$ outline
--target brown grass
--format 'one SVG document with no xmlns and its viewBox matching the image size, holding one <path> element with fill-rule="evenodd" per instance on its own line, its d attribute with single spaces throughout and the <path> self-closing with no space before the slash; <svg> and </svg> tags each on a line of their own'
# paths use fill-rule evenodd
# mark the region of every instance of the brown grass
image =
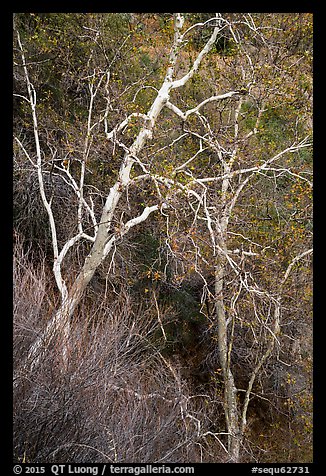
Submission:
<svg viewBox="0 0 326 476">
<path fill-rule="evenodd" d="M 28 371 L 15 389 L 14 396 L 14 460 L 37 463 L 64 462 L 199 462 L 219 458 L 218 453 L 201 440 L 195 418 L 201 421 L 201 434 L 210 423 L 208 416 L 207 406 L 202 397 L 190 398 L 190 390 L 186 382 L 181 378 L 179 368 L 159 352 L 161 335 L 155 313 L 131 302 L 131 298 L 125 290 L 114 301 L 102 300 L 99 305 L 95 299 L 93 306 L 81 306 L 71 323 L 69 342 L 70 351 L 68 367 L 63 371 L 60 355 L 60 342 L 52 342 L 36 370 Z M 18 239 L 14 257 L 14 364 L 16 369 L 22 366 L 30 346 L 52 314 L 56 296 L 48 280 L 49 271 L 44 261 L 35 267 L 25 254 Z"/>
</svg>

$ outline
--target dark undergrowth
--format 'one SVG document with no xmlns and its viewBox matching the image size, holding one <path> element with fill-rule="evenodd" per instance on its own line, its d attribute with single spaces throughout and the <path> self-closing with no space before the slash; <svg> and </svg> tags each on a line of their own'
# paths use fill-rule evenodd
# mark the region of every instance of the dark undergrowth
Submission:
<svg viewBox="0 0 326 476">
<path fill-rule="evenodd" d="M 45 463 L 63 462 L 80 463 L 92 462 L 143 463 L 151 462 L 168 463 L 225 462 L 228 456 L 223 448 L 227 446 L 223 405 L 223 383 L 218 367 L 216 342 L 202 323 L 193 329 L 170 304 L 141 299 L 141 295 L 126 286 L 120 285 L 118 290 L 94 289 L 87 294 L 71 320 L 68 347 L 68 364 L 63 366 L 63 343 L 59 335 L 49 343 L 38 366 L 32 370 L 25 365 L 25 359 L 32 344 L 42 331 L 60 303 L 53 283 L 52 270 L 37 249 L 37 258 L 16 234 L 14 254 L 14 339 L 13 343 L 15 376 L 13 424 L 14 432 L 14 462 Z M 276 376 L 276 362 L 270 367 L 270 374 L 261 383 L 265 397 L 252 399 L 248 412 L 248 424 L 242 461 L 276 461 L 277 455 L 288 461 L 297 461 L 304 455 L 305 462 L 310 460 L 310 443 L 304 435 L 310 433 L 309 411 L 301 415 L 294 406 L 309 407 L 308 395 L 301 390 L 299 403 L 290 398 L 283 383 L 289 374 Z M 237 386 L 245 389 L 250 369 L 241 355 L 235 354 Z M 299 382 L 299 368 L 295 377 Z M 238 329 L 237 339 L 242 338 Z"/>
<path fill-rule="evenodd" d="M 19 242 L 15 246 L 14 265 L 14 367 L 19 372 L 24 369 L 24 376 L 17 380 L 14 393 L 14 461 L 46 463 L 67 461 L 76 463 L 95 462 L 194 462 L 223 460 L 223 449 L 209 432 L 216 403 L 209 395 L 196 395 L 182 374 L 179 362 L 161 353 L 162 340 L 157 317 L 151 309 L 143 309 L 140 304 L 131 303 L 130 297 L 126 291 L 86 306 L 81 306 L 71 322 L 71 331 L 69 339 L 69 362 L 65 369 L 62 364 L 62 347 L 60 341 L 52 342 L 38 367 L 31 372 L 23 367 L 29 347 L 51 317 L 56 303 L 55 294 L 48 279 L 50 272 L 44 261 L 34 265 Z"/>
</svg>

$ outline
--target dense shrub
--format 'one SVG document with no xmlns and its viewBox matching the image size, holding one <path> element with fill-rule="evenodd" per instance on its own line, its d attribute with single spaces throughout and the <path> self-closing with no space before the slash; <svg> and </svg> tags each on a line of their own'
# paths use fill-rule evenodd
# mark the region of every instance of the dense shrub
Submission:
<svg viewBox="0 0 326 476">
<path fill-rule="evenodd" d="M 70 355 L 67 369 L 62 367 L 60 341 L 51 345 L 36 371 L 25 371 L 24 362 L 28 348 L 52 314 L 51 300 L 54 294 L 47 281 L 47 270 L 45 262 L 35 265 L 29 260 L 18 239 L 14 259 L 14 364 L 19 376 L 24 371 L 24 378 L 17 378 L 14 395 L 14 460 L 30 462 L 54 462 L 59 461 L 80 462 L 194 462 L 219 457 L 214 446 L 209 447 L 204 440 L 199 444 L 204 428 L 210 426 L 210 411 L 202 398 L 193 396 L 186 379 L 182 378 L 179 363 L 163 357 L 159 350 L 157 317 L 152 312 L 140 309 L 136 313 L 127 293 L 121 293 L 114 302 L 94 302 L 93 306 L 81 307 L 71 323 L 71 333 L 69 341 Z"/>
</svg>

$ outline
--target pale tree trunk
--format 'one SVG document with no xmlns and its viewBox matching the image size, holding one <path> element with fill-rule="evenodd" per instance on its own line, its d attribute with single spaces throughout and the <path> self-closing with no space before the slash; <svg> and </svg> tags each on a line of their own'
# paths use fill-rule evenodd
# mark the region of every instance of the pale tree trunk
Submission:
<svg viewBox="0 0 326 476">
<path fill-rule="evenodd" d="M 57 242 L 55 223 L 50 203 L 45 196 L 43 184 L 41 152 L 39 144 L 38 129 L 36 111 L 36 93 L 30 81 L 22 45 L 17 31 L 18 40 L 21 52 L 28 92 L 26 100 L 30 103 L 33 117 L 35 141 L 37 152 L 37 168 L 42 199 L 50 219 L 54 256 L 54 263 L 53 270 L 62 300 L 61 305 L 47 325 L 42 334 L 36 339 L 29 352 L 26 361 L 23 366 L 25 370 L 36 367 L 51 341 L 55 335 L 62 336 L 63 359 L 64 367 L 68 364 L 70 320 L 96 270 L 110 252 L 117 239 L 121 238 L 132 227 L 145 220 L 149 214 L 163 206 L 155 205 L 144 209 L 141 215 L 130 220 L 122 225 L 122 229 L 118 232 L 112 231 L 112 222 L 119 202 L 122 195 L 131 181 L 130 174 L 135 162 L 140 162 L 138 156 L 148 139 L 152 139 L 152 132 L 158 117 L 164 106 L 168 105 L 171 90 L 184 86 L 197 70 L 203 58 L 212 47 L 220 30 L 220 26 L 215 26 L 212 34 L 205 46 L 199 53 L 188 73 L 178 79 L 173 78 L 176 63 L 180 49 L 184 43 L 184 37 L 181 33 L 184 21 L 183 17 L 178 12 L 175 16 L 175 27 L 174 42 L 171 50 L 166 74 L 161 87 L 147 114 L 132 114 L 118 126 L 109 133 L 107 129 L 108 108 L 105 114 L 104 119 L 105 133 L 108 140 L 115 142 L 117 133 L 136 115 L 143 118 L 144 122 L 134 142 L 129 148 L 121 144 L 126 152 L 120 168 L 118 179 L 111 189 L 106 199 L 99 224 L 96 229 L 94 238 L 85 235 L 81 224 L 82 208 L 85 204 L 83 193 L 83 187 L 85 163 L 83 164 L 79 190 L 79 207 L 78 211 L 79 227 L 79 233 L 64 246 L 59 254 Z M 93 243 L 92 248 L 84 263 L 80 272 L 69 290 L 61 276 L 61 264 L 69 248 L 82 238 L 90 238 Z M 103 78 L 102 77 L 96 89 L 92 90 L 88 122 L 88 133 L 92 132 L 91 117 L 93 102 Z M 88 154 L 88 138 L 85 143 L 85 162 Z"/>
<path fill-rule="evenodd" d="M 52 339 L 56 334 L 62 337 L 62 345 L 63 369 L 67 367 L 69 355 L 69 344 L 70 320 L 76 308 L 82 299 L 85 289 L 92 278 L 96 270 L 111 250 L 116 240 L 124 235 L 133 227 L 145 220 L 153 212 L 159 209 L 158 204 L 151 207 L 146 207 L 140 215 L 128 221 L 121 230 L 119 235 L 113 235 L 108 239 L 107 225 L 102 224 L 99 227 L 96 240 L 90 253 L 86 258 L 82 269 L 75 280 L 68 293 L 66 298 L 62 301 L 61 305 L 47 325 L 44 331 L 36 340 L 30 349 L 25 364 L 25 368 L 33 368 L 37 366 Z"/>
<path fill-rule="evenodd" d="M 312 253 L 312 249 L 307 250 L 293 258 L 288 267 L 280 284 L 276 298 L 272 299 L 274 306 L 274 317 L 270 331 L 271 335 L 266 350 L 260 358 L 251 373 L 244 400 L 242 407 L 239 406 L 237 399 L 237 389 L 231 367 L 232 344 L 233 332 L 229 332 L 230 336 L 228 334 L 228 321 L 225 310 L 225 306 L 223 298 L 223 290 L 226 261 L 226 254 L 225 237 L 224 233 L 220 233 L 219 247 L 221 251 L 217 256 L 217 264 L 215 270 L 215 310 L 218 329 L 218 347 L 220 364 L 223 372 L 224 386 L 224 396 L 223 400 L 225 417 L 228 436 L 228 443 L 227 448 L 229 456 L 228 462 L 239 462 L 241 446 L 244 438 L 247 424 L 247 412 L 251 394 L 254 383 L 260 370 L 272 353 L 276 344 L 280 330 L 281 307 L 283 287 L 288 278 L 293 266 L 304 257 Z"/>
<path fill-rule="evenodd" d="M 227 323 L 224 300 L 223 299 L 223 290 L 225 267 L 225 257 L 221 254 L 217 256 L 218 262 L 215 271 L 215 310 L 217 323 L 218 341 L 218 353 L 224 381 L 224 397 L 223 399 L 226 424 L 228 435 L 228 450 L 230 462 L 238 462 L 239 458 L 241 441 L 240 434 L 240 426 L 237 399 L 237 389 L 235 385 L 234 378 L 231 368 Z"/>
<path fill-rule="evenodd" d="M 83 295 L 84 292 L 96 269 L 95 264 L 95 257 L 99 255 L 95 252 L 93 256 L 89 256 L 86 260 L 82 270 L 74 282 L 66 297 L 62 302 L 60 306 L 51 319 L 42 333 L 35 341 L 29 350 L 25 365 L 28 368 L 32 370 L 37 366 L 43 354 L 47 349 L 54 336 L 60 337 L 60 345 L 62 352 L 62 357 L 63 369 L 67 368 L 69 356 L 69 346 L 70 320 Z"/>
<path fill-rule="evenodd" d="M 147 139 L 152 136 L 152 128 L 167 99 L 167 95 L 169 90 L 164 83 L 148 114 L 150 127 L 146 126 L 142 127 L 136 139 L 130 148 L 130 152 L 126 154 L 120 169 L 118 180 L 111 189 L 105 203 L 96 235 L 95 241 L 89 254 L 86 258 L 82 268 L 67 294 L 62 300 L 61 307 L 57 310 L 44 331 L 36 340 L 32 346 L 28 354 L 25 366 L 35 367 L 46 349 L 47 345 L 58 331 L 62 335 L 63 355 L 64 366 L 67 366 L 68 352 L 69 321 L 81 299 L 88 284 L 92 278 L 96 270 L 111 250 L 114 242 L 129 230 L 128 223 L 125 225 L 125 229 L 121 230 L 119 234 L 112 233 L 112 228 L 111 224 L 118 204 L 123 193 L 130 180 L 130 173 L 136 157 L 143 147 Z M 158 206 L 154 206 L 151 211 L 157 210 Z"/>
<path fill-rule="evenodd" d="M 228 331 L 228 322 L 226 313 L 223 293 L 224 285 L 224 278 L 227 261 L 227 234 L 230 211 L 227 206 L 227 195 L 229 187 L 229 179 L 227 176 L 222 182 L 221 193 L 222 216 L 217 222 L 218 251 L 217 256 L 217 263 L 215 269 L 215 306 L 218 331 L 218 349 L 220 364 L 222 369 L 224 382 L 224 399 L 223 399 L 226 424 L 228 435 L 228 444 L 229 462 L 239 462 L 241 440 L 240 439 L 240 425 L 237 398 L 237 390 L 231 368 L 232 337 L 229 342 Z M 224 163 L 223 170 L 225 175 L 229 174 L 231 169 L 231 164 Z"/>
</svg>

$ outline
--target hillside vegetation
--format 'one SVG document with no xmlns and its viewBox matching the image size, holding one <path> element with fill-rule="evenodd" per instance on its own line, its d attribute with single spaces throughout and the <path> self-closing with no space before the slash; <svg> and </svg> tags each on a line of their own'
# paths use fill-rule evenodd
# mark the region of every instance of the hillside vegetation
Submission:
<svg viewBox="0 0 326 476">
<path fill-rule="evenodd" d="M 243 14 L 97 13 L 19 13 L 14 16 L 14 407 L 14 461 L 34 463 L 136 462 L 181 463 L 212 462 L 312 462 L 312 15 L 304 13 Z"/>
</svg>

